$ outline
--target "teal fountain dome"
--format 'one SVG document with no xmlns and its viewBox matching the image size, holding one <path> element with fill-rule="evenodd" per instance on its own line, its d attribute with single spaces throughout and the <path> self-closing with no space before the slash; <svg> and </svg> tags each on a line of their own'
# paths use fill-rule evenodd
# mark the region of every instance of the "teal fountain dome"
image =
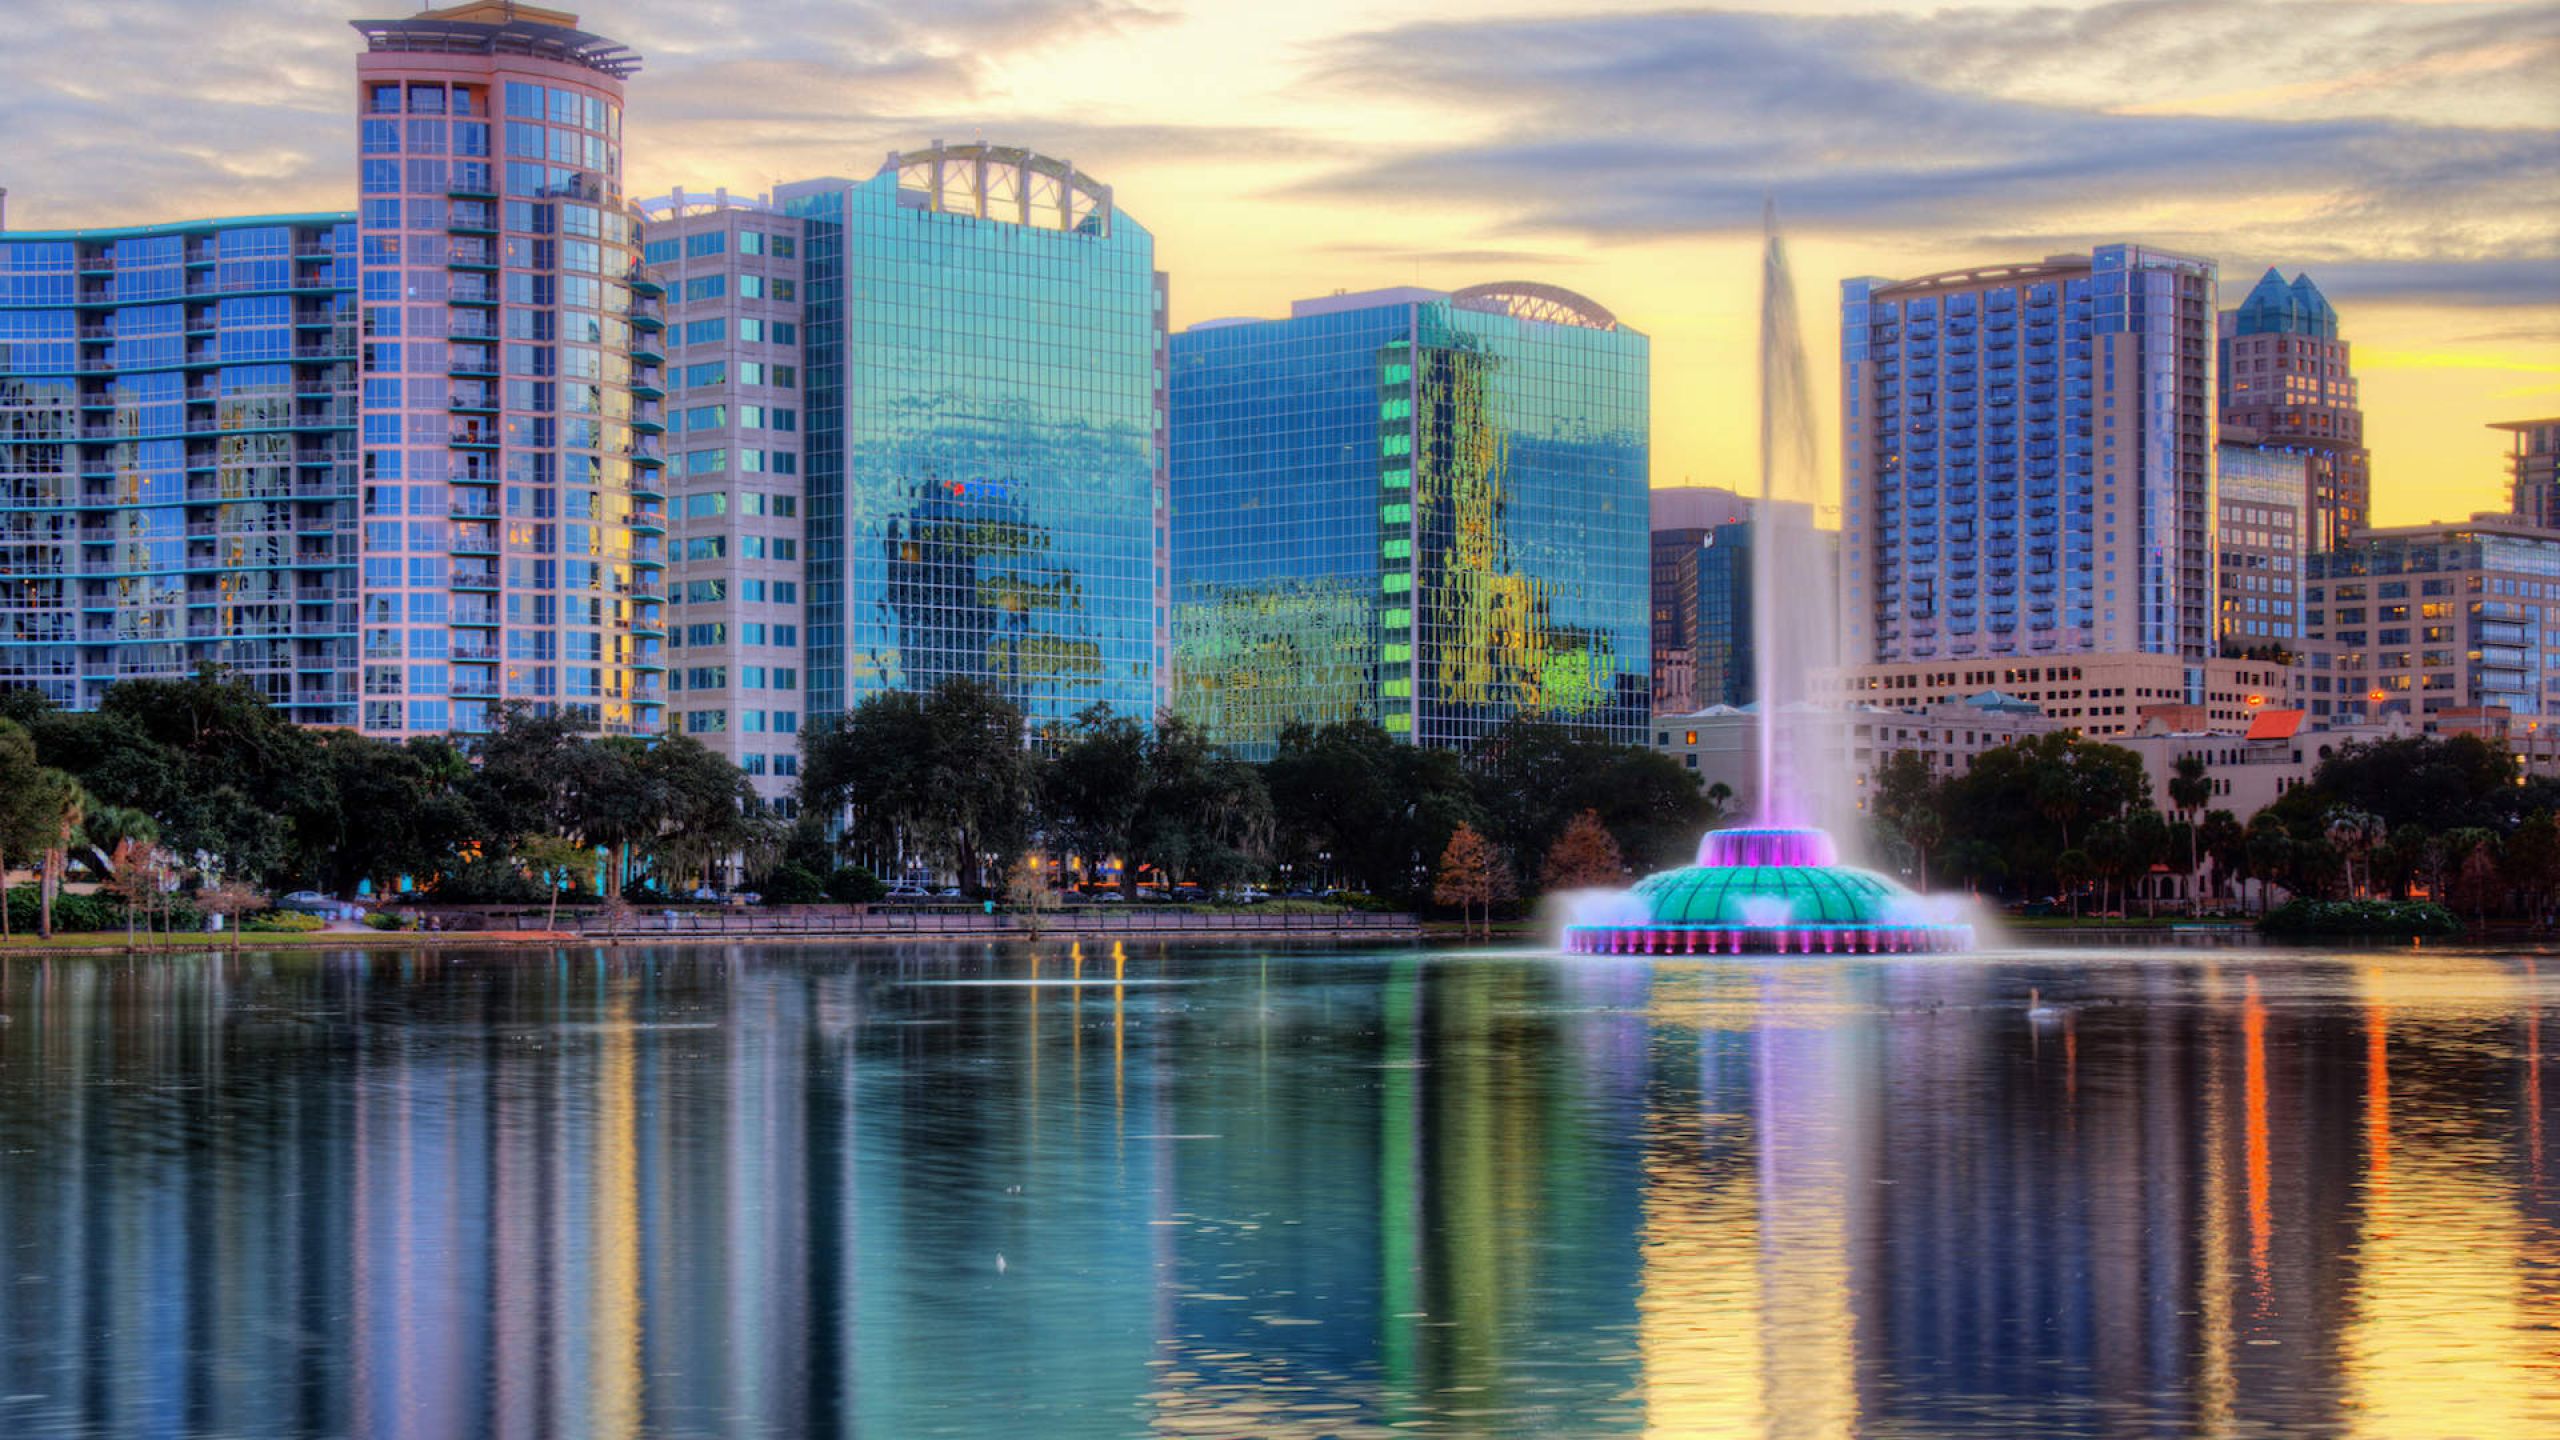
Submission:
<svg viewBox="0 0 2560 1440">
<path fill-rule="evenodd" d="M 1841 863 L 1829 833 L 1814 828 L 1764 827 L 1720 830 L 1704 837 L 1697 865 L 1655 873 L 1638 882 L 1620 904 L 1565 927 L 1566 948 L 1592 954 L 1707 954 L 1734 953 L 1867 954 L 1967 950 L 1973 947 L 1973 930 L 1887 876 Z"/>
</svg>

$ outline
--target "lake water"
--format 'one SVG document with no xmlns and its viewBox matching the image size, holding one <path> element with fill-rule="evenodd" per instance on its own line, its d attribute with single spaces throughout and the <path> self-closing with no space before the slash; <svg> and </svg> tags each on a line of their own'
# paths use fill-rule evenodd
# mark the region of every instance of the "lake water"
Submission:
<svg viewBox="0 0 2560 1440">
<path fill-rule="evenodd" d="M 1645 962 L 1504 955 L 1042 947 L 279 954 L 232 960 L 0 960 L 0 1435 L 479 1436 L 1960 1436 L 2560 1436 L 2559 956 L 2437 950 L 2335 955 L 2220 948 L 2090 950 L 1887 961 Z"/>
</svg>

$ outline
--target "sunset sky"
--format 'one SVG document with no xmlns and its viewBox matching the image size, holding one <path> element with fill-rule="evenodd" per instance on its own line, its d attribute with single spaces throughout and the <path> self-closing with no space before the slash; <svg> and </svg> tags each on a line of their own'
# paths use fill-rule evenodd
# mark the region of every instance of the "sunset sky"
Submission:
<svg viewBox="0 0 2560 1440">
<path fill-rule="evenodd" d="M 1655 483 L 1749 484 L 1755 472 L 1756 243 L 1762 196 L 1774 195 L 1787 228 L 1817 377 L 1836 375 L 1836 281 L 1857 274 L 1902 276 L 2133 239 L 2217 257 L 2229 306 L 2268 264 L 2309 272 L 2338 307 L 2363 385 L 2380 523 L 2454 517 L 2504 504 L 2499 420 L 2560 414 L 2560 3 L 2235 0 L 1893 6 L 1847 0 L 1732 8 L 1523 0 L 917 0 L 621 0 L 568 8 L 647 57 L 630 90 L 628 179 L 634 195 L 873 172 L 889 149 L 939 138 L 1016 142 L 1076 161 L 1156 234 L 1179 325 L 1223 315 L 1282 313 L 1291 297 L 1390 284 L 1536 278 L 1582 290 L 1655 339 Z M 0 57 L 0 172 L 13 228 L 46 228 L 353 205 L 353 17 L 409 11 L 333 0 L 115 0 L 12 8 Z M 1816 386 L 1829 428 L 1837 381 Z"/>
</svg>

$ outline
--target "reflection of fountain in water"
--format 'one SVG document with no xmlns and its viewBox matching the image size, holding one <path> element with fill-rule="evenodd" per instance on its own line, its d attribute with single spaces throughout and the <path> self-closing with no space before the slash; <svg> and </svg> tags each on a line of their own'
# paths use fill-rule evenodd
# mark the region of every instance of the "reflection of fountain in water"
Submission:
<svg viewBox="0 0 2560 1440">
<path fill-rule="evenodd" d="M 1841 765 L 1826 765 L 1821 738 L 1830 728 L 1808 717 L 1810 673 L 1837 664 L 1833 560 L 1814 521 L 1820 497 L 1807 367 L 1790 274 L 1772 203 L 1765 211 L 1759 344 L 1761 473 L 1752 547 L 1754 690 L 1758 711 L 1758 814 L 1750 828 L 1713 832 L 1703 840 L 1697 866 L 1649 876 L 1630 891 L 1566 897 L 1564 947 L 1589 954 L 1711 954 L 1762 951 L 1809 954 L 1895 953 L 1971 949 L 1974 937 L 1960 901 L 1918 896 L 1884 875 L 1840 863 L 1835 834 L 1857 848 L 1863 838 L 1852 789 Z"/>
</svg>

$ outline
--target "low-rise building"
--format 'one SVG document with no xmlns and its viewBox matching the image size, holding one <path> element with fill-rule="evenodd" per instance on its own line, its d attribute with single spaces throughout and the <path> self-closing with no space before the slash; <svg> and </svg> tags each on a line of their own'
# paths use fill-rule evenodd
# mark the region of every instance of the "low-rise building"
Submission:
<svg viewBox="0 0 2560 1440">
<path fill-rule="evenodd" d="M 2315 724 L 2350 725 L 2405 714 L 2431 730 L 2458 713 L 2494 707 L 2528 723 L 2560 719 L 2560 530 L 2533 526 L 2511 515 L 2479 514 L 2466 521 L 2363 531 L 2338 551 L 2311 557 L 2305 585 L 2302 696 Z"/>
<path fill-rule="evenodd" d="M 2240 729 L 2263 707 L 2283 704 L 2291 681 L 2288 666 L 2275 662 L 2240 658 L 2195 660 L 2173 655 L 2117 652 L 2046 657 L 1856 665 L 1815 675 L 1812 694 L 1826 705 L 1868 705 L 1908 711 L 1955 703 L 1990 689 L 2037 707 L 2055 722 L 2095 738 L 2110 738 L 2139 729 L 2146 705 L 2179 703 L 2200 706 L 2210 727 Z"/>
</svg>

